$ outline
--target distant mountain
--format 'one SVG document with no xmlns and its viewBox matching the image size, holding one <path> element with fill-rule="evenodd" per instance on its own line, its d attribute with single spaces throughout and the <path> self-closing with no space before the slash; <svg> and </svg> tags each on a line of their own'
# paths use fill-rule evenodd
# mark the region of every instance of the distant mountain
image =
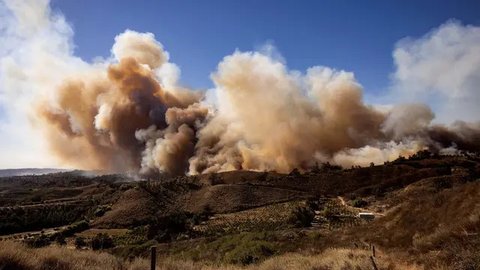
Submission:
<svg viewBox="0 0 480 270">
<path fill-rule="evenodd" d="M 66 169 L 45 168 L 22 168 L 20 169 L 0 169 L 0 177 L 20 176 L 25 175 L 39 175 L 53 173 L 71 171 Z"/>
</svg>

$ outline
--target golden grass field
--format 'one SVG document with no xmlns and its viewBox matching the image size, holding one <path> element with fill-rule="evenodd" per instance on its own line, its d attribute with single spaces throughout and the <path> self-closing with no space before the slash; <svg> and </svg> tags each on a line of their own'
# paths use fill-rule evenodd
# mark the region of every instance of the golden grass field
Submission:
<svg viewBox="0 0 480 270">
<path fill-rule="evenodd" d="M 0 267 L 4 270 L 45 270 L 49 269 L 62 270 L 82 270 L 86 269 L 95 270 L 145 270 L 150 269 L 149 259 L 137 258 L 132 261 L 124 260 L 104 252 L 97 252 L 86 250 L 79 251 L 56 246 L 34 249 L 30 249 L 19 243 L 5 241 L 0 243 Z M 307 255 L 296 253 L 290 253 L 279 256 L 273 257 L 259 264 L 242 267 L 233 265 L 215 265 L 199 262 L 183 261 L 159 257 L 156 270 L 242 270 L 288 270 L 292 269 L 303 270 L 327 270 L 372 269 L 371 252 L 363 249 L 332 248 L 315 255 Z M 425 269 L 419 266 L 404 264 L 399 260 L 390 255 L 379 253 L 375 259 L 378 269 L 404 270 L 411 269 Z M 438 269 L 448 269 L 439 267 Z"/>
</svg>

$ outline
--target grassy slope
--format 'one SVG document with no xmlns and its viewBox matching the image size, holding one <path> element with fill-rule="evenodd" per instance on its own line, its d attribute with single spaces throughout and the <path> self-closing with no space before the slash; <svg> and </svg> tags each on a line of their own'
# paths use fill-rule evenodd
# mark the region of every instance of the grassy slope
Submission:
<svg viewBox="0 0 480 270">
<path fill-rule="evenodd" d="M 461 157 L 445 157 L 436 159 L 402 161 L 380 166 L 339 171 L 331 170 L 299 175 L 284 175 L 273 173 L 233 172 L 178 179 L 150 186 L 143 184 L 134 189 L 132 183 L 121 189 L 119 184 L 74 178 L 72 183 L 59 176 L 55 181 L 33 181 L 29 178 L 22 178 L 22 185 L 11 185 L 12 181 L 0 181 L 0 189 L 21 189 L 23 185 L 48 195 L 43 189 L 49 189 L 85 187 L 81 194 L 97 195 L 113 207 L 104 216 L 95 220 L 92 225 L 106 224 L 110 227 L 126 227 L 137 221 L 139 216 L 145 219 L 179 208 L 194 211 L 202 211 L 207 204 L 217 213 L 227 213 L 219 216 L 219 221 L 241 225 L 244 219 L 249 223 L 251 213 L 265 217 L 260 207 L 244 214 L 231 212 L 269 204 L 320 195 L 332 198 L 341 195 L 350 203 L 352 199 L 362 198 L 369 202 L 366 211 L 382 211 L 386 215 L 373 222 L 357 226 L 309 230 L 278 228 L 262 236 L 252 228 L 253 232 L 172 242 L 158 246 L 161 253 L 175 259 L 207 261 L 215 263 L 244 263 L 253 254 L 262 263 L 250 269 L 294 269 L 284 267 L 288 264 L 297 269 L 343 269 L 339 266 L 325 267 L 326 260 L 347 261 L 353 265 L 345 269 L 354 269 L 352 259 L 363 269 L 371 269 L 369 262 L 364 263 L 364 243 L 375 243 L 383 269 L 422 269 L 418 265 L 423 265 L 428 269 L 480 269 L 480 224 L 479 199 L 480 189 L 478 160 Z M 202 264 L 172 261 L 173 269 L 201 269 Z M 131 266 L 119 258 L 119 265 Z M 23 248 L 25 254 L 37 252 Z M 408 262 L 408 267 L 402 265 L 402 261 Z M 335 257 L 336 252 L 343 254 Z M 6 251 L 0 247 L 0 253 Z"/>
<path fill-rule="evenodd" d="M 18 243 L 6 242 L 0 242 L 0 268 L 6 270 L 41 270 L 45 269 L 74 270 L 82 270 L 86 269 L 97 270 L 123 269 L 128 270 L 149 270 L 149 261 L 140 258 L 132 261 L 125 261 L 107 253 L 88 251 L 79 251 L 58 247 L 51 247 L 36 249 L 29 249 Z M 360 249 L 328 249 L 321 253 L 314 255 L 288 254 L 269 259 L 259 264 L 244 267 L 229 265 L 215 265 L 181 260 L 175 260 L 159 257 L 157 270 L 218 270 L 222 269 L 227 270 L 284 270 L 295 269 L 300 270 L 323 269 L 328 270 L 363 269 L 371 269 L 370 252 Z M 407 265 L 384 253 L 381 257 L 377 257 L 376 262 L 380 269 L 423 269 L 414 265 Z"/>
</svg>

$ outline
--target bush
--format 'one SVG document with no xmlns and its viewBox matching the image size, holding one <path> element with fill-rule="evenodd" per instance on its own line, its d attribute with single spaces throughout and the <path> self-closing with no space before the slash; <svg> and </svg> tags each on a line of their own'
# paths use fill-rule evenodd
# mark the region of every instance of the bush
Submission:
<svg viewBox="0 0 480 270">
<path fill-rule="evenodd" d="M 42 201 L 42 199 L 41 195 L 37 194 L 36 194 L 32 196 L 30 200 L 32 201 L 30 202 L 37 203 L 38 203 Z"/>
<path fill-rule="evenodd" d="M 211 173 L 209 176 L 208 181 L 209 179 L 210 185 L 214 186 L 212 185 L 215 185 L 224 184 L 224 180 L 217 174 L 215 173 Z"/>
<path fill-rule="evenodd" d="M 55 240 L 57 244 L 62 245 L 66 245 L 66 241 L 64 236 L 63 235 L 59 235 L 55 237 Z"/>
<path fill-rule="evenodd" d="M 112 208 L 110 206 L 106 205 L 102 205 L 98 207 L 97 208 L 93 214 L 97 217 L 101 217 L 102 216 L 108 211 L 112 210 Z"/>
<path fill-rule="evenodd" d="M 148 240 L 148 241 L 136 243 L 137 244 L 119 245 L 112 250 L 112 253 L 117 256 L 124 258 L 128 258 L 137 257 L 147 254 L 150 250 L 151 247 L 156 245 L 159 243 L 155 240 Z"/>
<path fill-rule="evenodd" d="M 322 211 L 322 215 L 326 218 L 328 219 L 332 219 L 336 217 L 336 215 L 335 211 L 330 208 L 326 206 L 325 206 Z"/>
<path fill-rule="evenodd" d="M 410 157 L 409 160 L 421 160 L 431 158 L 433 154 L 430 151 L 426 150 L 421 150 Z"/>
<path fill-rule="evenodd" d="M 94 214 L 96 217 L 100 217 L 104 215 L 106 211 L 106 208 L 102 207 L 98 207 L 95 211 Z"/>
<path fill-rule="evenodd" d="M 258 181 L 261 181 L 262 182 L 267 180 L 268 178 L 268 173 L 266 172 L 261 173 L 258 177 Z"/>
<path fill-rule="evenodd" d="M 300 171 L 296 168 L 294 168 L 289 174 L 289 176 L 294 177 L 296 177 L 301 176 L 301 175 Z"/>
<path fill-rule="evenodd" d="M 442 177 L 434 180 L 433 185 L 436 191 L 440 191 L 444 189 L 451 188 L 452 188 L 452 183 L 450 179 Z"/>
<path fill-rule="evenodd" d="M 189 232 L 191 228 L 192 224 L 194 224 L 196 219 L 193 214 L 186 212 L 179 212 L 173 213 L 167 216 L 155 219 L 147 228 L 147 239 L 155 239 L 158 241 L 162 242 L 174 240 L 178 235 L 182 233 Z"/>
<path fill-rule="evenodd" d="M 359 208 L 366 207 L 368 204 L 368 202 L 364 200 L 360 199 L 356 199 L 352 201 L 352 206 L 355 207 Z"/>
<path fill-rule="evenodd" d="M 342 170 L 342 167 L 337 165 L 333 165 L 328 162 L 322 164 L 321 169 L 324 171 L 338 171 Z"/>
<path fill-rule="evenodd" d="M 392 162 L 398 164 L 405 162 L 406 160 L 406 158 L 402 156 L 400 156 L 395 160 Z"/>
<path fill-rule="evenodd" d="M 75 240 L 75 245 L 77 249 L 79 249 L 86 246 L 87 245 L 85 239 L 82 237 L 76 237 Z"/>
<path fill-rule="evenodd" d="M 237 234 L 223 236 L 211 241 L 207 241 L 203 244 L 197 245 L 188 250 L 189 251 L 182 252 L 182 256 L 196 261 L 211 260 L 221 264 L 227 264 L 232 263 L 245 265 L 260 262 L 269 257 L 276 254 L 280 248 L 278 245 L 278 239 L 275 234 L 267 231 L 261 232 L 244 232 Z"/>
<path fill-rule="evenodd" d="M 308 199 L 307 202 L 308 208 L 314 210 L 318 210 L 320 206 L 319 203 L 319 199 L 317 198 L 310 198 L 312 199 Z"/>
<path fill-rule="evenodd" d="M 92 239 L 91 243 L 91 247 L 93 250 L 108 249 L 114 247 L 113 239 L 107 234 L 99 233 Z"/>
<path fill-rule="evenodd" d="M 50 245 L 51 241 L 50 238 L 43 234 L 40 234 L 42 235 L 33 238 L 27 239 L 25 242 L 29 247 L 38 248 Z"/>
<path fill-rule="evenodd" d="M 191 224 L 196 225 L 200 224 L 203 221 L 207 221 L 213 214 L 213 213 L 209 205 L 206 205 L 201 213 L 196 214 L 192 214 L 192 216 L 190 219 Z"/>
<path fill-rule="evenodd" d="M 312 222 L 313 222 L 315 215 L 314 211 L 308 208 L 304 207 L 299 207 L 294 210 L 293 211 L 291 219 L 291 223 L 292 223 L 297 227 L 310 227 Z"/>
<path fill-rule="evenodd" d="M 68 237 L 72 236 L 76 233 L 84 231 L 88 229 L 89 228 L 89 224 L 88 221 L 84 220 L 77 222 L 69 226 L 59 233 L 60 234 L 64 237 Z"/>
<path fill-rule="evenodd" d="M 275 253 L 272 244 L 265 241 L 251 241 L 249 242 L 244 242 L 237 246 L 231 251 L 226 254 L 225 260 L 229 263 L 239 264 L 246 265 L 258 262 L 266 258 L 271 256 Z"/>
</svg>

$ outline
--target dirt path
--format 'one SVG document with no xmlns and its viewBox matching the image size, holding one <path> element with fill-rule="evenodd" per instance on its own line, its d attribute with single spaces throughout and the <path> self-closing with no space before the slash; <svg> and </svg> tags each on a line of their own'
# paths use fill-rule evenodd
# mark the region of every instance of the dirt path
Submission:
<svg viewBox="0 0 480 270">
<path fill-rule="evenodd" d="M 347 204 L 345 202 L 344 198 L 340 196 L 336 197 L 339 199 L 341 204 L 343 205 L 341 206 L 347 206 Z"/>
</svg>

